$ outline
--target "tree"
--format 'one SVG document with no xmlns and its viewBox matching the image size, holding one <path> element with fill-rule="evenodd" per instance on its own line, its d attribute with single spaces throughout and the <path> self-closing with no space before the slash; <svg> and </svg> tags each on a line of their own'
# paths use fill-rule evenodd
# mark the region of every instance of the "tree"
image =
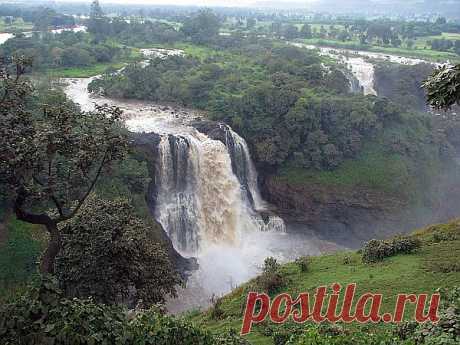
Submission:
<svg viewBox="0 0 460 345">
<path fill-rule="evenodd" d="M 95 61 L 94 59 L 87 50 L 74 47 L 70 47 L 63 50 L 61 57 L 61 61 L 62 65 L 67 67 L 80 66 L 88 66 L 94 63 Z"/>
<path fill-rule="evenodd" d="M 312 33 L 311 26 L 308 24 L 304 24 L 300 32 L 300 36 L 303 38 L 308 39 L 312 38 Z"/>
<path fill-rule="evenodd" d="M 460 105 L 460 64 L 452 67 L 444 66 L 439 68 L 424 82 L 423 86 L 427 92 L 427 103 L 436 109 L 449 110 L 454 104 Z"/>
<path fill-rule="evenodd" d="M 207 43 L 211 41 L 218 36 L 221 25 L 219 19 L 215 13 L 208 9 L 206 10 L 202 10 L 196 15 L 192 17 L 187 19 L 184 23 L 181 29 L 183 33 L 187 36 L 191 38 L 194 43 L 202 44 Z"/>
<path fill-rule="evenodd" d="M 83 113 L 67 100 L 63 94 L 55 92 L 42 99 L 33 98 L 33 86 L 23 77 L 26 67 L 32 63 L 18 58 L 13 65 L 3 61 L 0 67 L 0 145 L 2 149 L 0 153 L 0 183 L 6 186 L 15 213 L 18 219 L 30 223 L 45 226 L 50 238 L 41 261 L 40 270 L 44 273 L 53 273 L 55 257 L 60 251 L 62 242 L 59 224 L 72 218 L 76 215 L 90 194 L 104 170 L 113 162 L 123 157 L 128 145 L 126 133 L 121 121 L 121 111 L 117 108 L 99 105 L 93 113 Z"/>
<path fill-rule="evenodd" d="M 255 27 L 257 23 L 256 19 L 254 18 L 248 18 L 246 23 L 247 29 L 251 29 Z"/>
<path fill-rule="evenodd" d="M 94 19 L 97 18 L 102 18 L 104 15 L 103 11 L 100 5 L 98 0 L 94 0 L 91 5 L 90 12 L 90 18 Z"/>
<path fill-rule="evenodd" d="M 299 32 L 297 27 L 293 25 L 290 24 L 283 27 L 283 35 L 285 38 L 286 39 L 294 39 L 298 37 Z"/>
<path fill-rule="evenodd" d="M 77 297 L 81 298 L 92 297 L 98 302 L 111 304 L 124 303 L 133 307 L 141 299 L 146 307 L 164 302 L 166 295 L 176 296 L 176 285 L 182 283 L 171 262 L 166 251 L 156 240 L 151 227 L 146 224 L 135 215 L 134 207 L 125 199 L 109 201 L 92 196 L 82 208 L 76 217 L 68 222 L 62 227 L 63 241 L 63 247 L 56 260 L 56 275 L 68 297 Z"/>
<path fill-rule="evenodd" d="M 110 24 L 108 20 L 104 16 L 104 14 L 98 0 L 94 0 L 91 6 L 90 12 L 90 16 L 87 27 L 88 28 L 88 32 L 92 33 L 95 37 L 97 42 L 98 41 L 102 40 L 104 36 L 110 33 Z"/>
</svg>

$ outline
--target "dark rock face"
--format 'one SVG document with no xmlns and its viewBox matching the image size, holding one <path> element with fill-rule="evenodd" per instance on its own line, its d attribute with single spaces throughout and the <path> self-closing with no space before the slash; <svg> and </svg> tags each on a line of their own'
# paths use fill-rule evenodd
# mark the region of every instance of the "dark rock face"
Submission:
<svg viewBox="0 0 460 345">
<path fill-rule="evenodd" d="M 184 278 L 188 276 L 188 272 L 195 270 L 199 267 L 195 258 L 185 258 L 176 251 L 171 241 L 160 224 L 154 220 L 154 213 L 157 194 L 155 176 L 159 176 L 155 172 L 156 167 L 155 160 L 158 156 L 158 146 L 161 140 L 160 134 L 152 133 L 136 133 L 132 135 L 133 145 L 137 150 L 143 154 L 148 164 L 148 168 L 151 179 L 146 196 L 146 201 L 149 209 L 152 215 L 152 223 L 155 225 L 154 228 L 158 229 L 155 234 L 160 241 L 164 243 L 169 255 L 175 266 Z M 179 182 L 179 176 L 175 179 Z"/>
<path fill-rule="evenodd" d="M 290 231 L 301 231 L 306 228 L 312 229 L 326 239 L 330 239 L 350 247 L 358 247 L 363 242 L 374 237 L 385 237 L 389 228 L 393 230 L 392 223 L 397 222 L 399 217 L 395 216 L 404 206 L 404 202 L 390 196 L 375 191 L 350 189 L 330 188 L 315 185 L 305 186 L 298 186 L 280 181 L 272 176 L 267 176 L 263 179 L 262 192 L 264 198 L 277 207 L 277 211 L 286 222 Z"/>
<path fill-rule="evenodd" d="M 262 195 L 267 201 L 276 206 L 276 211 L 287 223 L 288 231 L 300 232 L 312 229 L 320 237 L 351 248 L 358 248 L 366 241 L 372 238 L 385 238 L 437 222 L 443 222 L 458 216 L 460 212 L 460 187 L 454 188 L 453 182 L 443 178 L 437 184 L 439 195 L 433 198 L 433 202 L 423 207 L 415 207 L 406 200 L 378 191 L 364 188 L 351 188 L 316 185 L 301 186 L 290 184 L 271 175 L 267 175 L 262 178 Z"/>
<path fill-rule="evenodd" d="M 192 122 L 192 126 L 200 132 L 206 135 L 212 139 L 221 141 L 225 146 L 227 137 L 226 130 L 226 125 L 222 123 L 208 120 L 202 120 L 198 121 Z"/>
</svg>

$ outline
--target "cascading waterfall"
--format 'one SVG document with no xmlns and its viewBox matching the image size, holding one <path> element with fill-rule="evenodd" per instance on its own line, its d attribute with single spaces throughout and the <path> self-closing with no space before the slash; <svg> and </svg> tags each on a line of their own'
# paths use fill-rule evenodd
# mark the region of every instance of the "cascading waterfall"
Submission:
<svg viewBox="0 0 460 345">
<path fill-rule="evenodd" d="M 268 212 L 257 187 L 257 176 L 245 141 L 227 126 L 225 126 L 226 144 L 195 131 L 187 134 L 177 135 L 167 134 L 162 136 L 158 148 L 158 159 L 156 163 L 156 176 L 155 215 L 166 231 L 177 249 L 183 253 L 191 255 L 216 243 L 237 244 L 241 236 L 241 232 L 262 231 L 286 231 L 282 219 Z"/>
<path fill-rule="evenodd" d="M 261 197 L 258 186 L 258 178 L 256 170 L 252 160 L 250 156 L 248 147 L 246 141 L 236 133 L 228 125 L 223 125 L 226 135 L 226 145 L 232 159 L 232 165 L 233 171 L 239 180 L 246 200 L 253 212 L 253 219 L 257 222 L 258 226 L 261 231 L 267 231 L 286 232 L 285 222 L 278 216 L 268 211 L 266 202 Z"/>
</svg>

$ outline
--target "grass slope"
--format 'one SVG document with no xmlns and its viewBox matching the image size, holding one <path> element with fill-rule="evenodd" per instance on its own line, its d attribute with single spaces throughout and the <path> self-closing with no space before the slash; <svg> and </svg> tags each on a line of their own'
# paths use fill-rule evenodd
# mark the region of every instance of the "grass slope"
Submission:
<svg viewBox="0 0 460 345">
<path fill-rule="evenodd" d="M 447 224 L 433 226 L 412 234 L 422 240 L 422 246 L 416 253 L 409 255 L 400 255 L 388 258 L 378 264 L 363 264 L 359 252 L 343 252 L 311 258 L 311 264 L 308 272 L 302 272 L 294 262 L 282 266 L 281 270 L 289 282 L 287 287 L 281 290 L 291 293 L 294 297 L 301 292 L 310 292 L 312 295 L 317 287 L 339 282 L 343 286 L 349 283 L 356 283 L 358 295 L 367 292 L 382 293 L 384 297 L 382 312 L 393 312 L 396 297 L 398 293 L 432 293 L 438 288 L 449 288 L 460 284 L 460 273 L 458 267 L 458 259 L 460 255 L 460 219 Z M 195 313 L 188 316 L 196 323 L 212 331 L 216 331 L 228 328 L 240 329 L 242 320 L 242 314 L 247 292 L 253 290 L 254 280 L 238 288 L 222 299 L 222 303 L 220 308 L 223 312 L 223 317 L 218 320 L 212 319 L 210 310 L 202 314 Z M 267 335 L 267 327 L 280 327 L 262 323 L 253 327 L 253 332 L 246 337 L 251 344 L 273 344 L 273 339 Z M 455 240 L 436 242 L 436 234 L 454 234 Z M 384 324 L 364 325 L 377 332 L 391 326 Z M 364 327 L 356 324 L 349 324 L 346 328 L 354 329 Z M 410 317 L 414 309 L 408 306 L 405 316 Z"/>
<path fill-rule="evenodd" d="M 37 264 L 45 243 L 44 232 L 36 226 L 16 220 L 14 216 L 11 216 L 5 225 L 7 228 L 7 237 L 5 242 L 0 244 L 0 303 L 7 301 L 12 297 L 24 290 L 28 282 L 36 276 L 37 272 Z"/>
</svg>

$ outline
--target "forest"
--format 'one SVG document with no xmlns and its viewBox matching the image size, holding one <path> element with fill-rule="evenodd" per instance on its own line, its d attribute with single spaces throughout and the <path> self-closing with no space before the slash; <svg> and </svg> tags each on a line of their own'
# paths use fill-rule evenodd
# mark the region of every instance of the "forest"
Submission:
<svg viewBox="0 0 460 345">
<path fill-rule="evenodd" d="M 7 34 L 0 47 L 0 345 L 84 344 L 295 345 L 455 345 L 460 339 L 460 238 L 458 177 L 460 81 L 459 65 L 460 21 L 439 15 L 426 21 L 383 17 L 338 16 L 242 8 L 140 7 L 101 4 L 96 0 L 89 4 L 59 3 L 51 7 L 0 3 L 0 35 Z M 334 283 L 358 285 L 359 294 L 378 290 L 386 296 L 381 309 L 389 314 L 398 294 L 441 293 L 438 324 L 414 322 L 410 305 L 403 323 L 295 323 L 256 322 L 250 335 L 239 335 L 248 292 L 257 291 L 273 297 L 282 293 L 296 294 Z"/>
</svg>

